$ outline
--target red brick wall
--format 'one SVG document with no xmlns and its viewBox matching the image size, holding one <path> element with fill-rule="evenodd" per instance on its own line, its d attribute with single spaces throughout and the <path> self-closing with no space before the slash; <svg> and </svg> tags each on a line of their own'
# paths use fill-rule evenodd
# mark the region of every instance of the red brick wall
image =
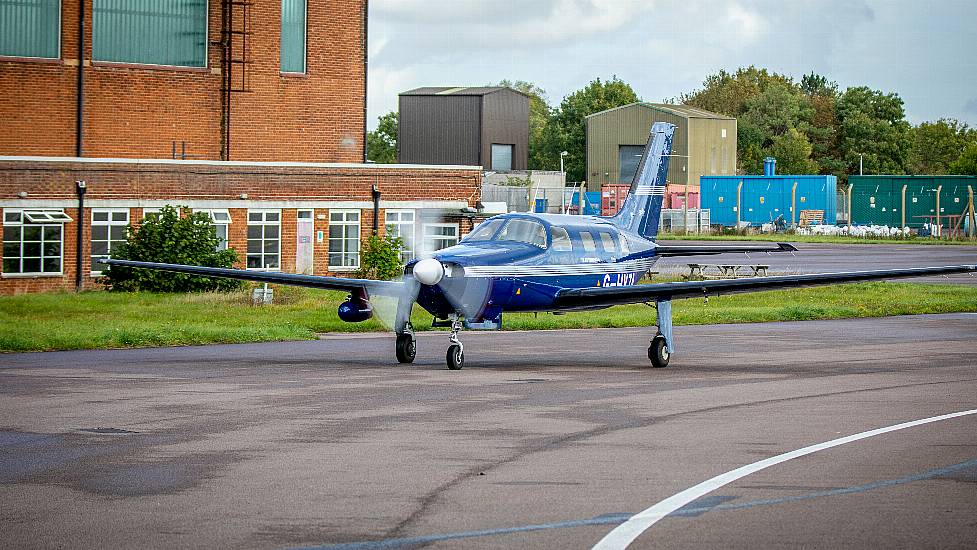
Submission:
<svg viewBox="0 0 977 550">
<path fill-rule="evenodd" d="M 307 74 L 287 77 L 279 72 L 280 0 L 254 0 L 251 21 L 249 81 L 252 92 L 232 94 L 231 121 L 231 160 L 358 162 L 363 160 L 365 85 L 363 0 L 308 0 Z M 208 68 L 197 69 L 129 66 L 91 61 L 91 0 L 86 0 L 84 155 L 88 157 L 171 158 L 172 142 L 187 141 L 187 153 L 197 158 L 219 159 L 221 146 L 220 113 L 221 49 L 211 43 L 208 49 Z M 0 155 L 74 156 L 77 64 L 78 52 L 77 29 L 78 0 L 63 0 L 61 60 L 41 61 L 0 59 L 0 120 L 4 121 L 0 139 Z M 220 0 L 209 1 L 209 43 L 220 40 Z"/>
<path fill-rule="evenodd" d="M 296 208 L 309 208 L 312 201 L 354 201 L 372 204 L 371 190 L 375 183 L 382 194 L 381 205 L 386 201 L 415 201 L 419 200 L 462 201 L 473 207 L 479 199 L 481 175 L 477 169 L 396 168 L 372 165 L 279 167 L 256 164 L 237 165 L 220 163 L 183 162 L 162 164 L 140 163 L 25 161 L 0 161 L 0 200 L 3 208 L 52 207 L 76 204 L 75 180 L 85 180 L 87 185 L 84 240 L 83 278 L 86 288 L 97 288 L 90 276 L 90 234 L 92 201 L 112 201 L 115 208 L 130 207 L 130 220 L 135 223 L 142 219 L 142 207 L 132 203 L 147 200 L 163 200 L 172 205 L 188 204 L 193 201 L 214 201 L 229 210 L 232 220 L 229 230 L 229 244 L 237 250 L 241 259 L 239 267 L 244 267 L 247 239 L 247 208 L 278 208 L 267 201 L 295 201 L 295 207 L 281 208 L 281 263 L 283 271 L 294 271 L 296 248 Z M 64 275 L 51 277 L 0 277 L 0 294 L 74 288 L 75 247 L 78 215 L 75 206 L 64 206 L 65 212 L 74 219 L 64 227 L 63 256 Z M 314 242 L 314 273 L 328 274 L 328 208 L 315 207 L 314 229 L 325 233 L 323 243 Z M 372 231 L 373 215 L 372 206 L 361 208 L 361 235 L 364 240 Z M 471 220 L 459 219 L 461 234 L 471 231 Z M 27 192 L 26 200 L 19 199 L 20 192 Z"/>
</svg>

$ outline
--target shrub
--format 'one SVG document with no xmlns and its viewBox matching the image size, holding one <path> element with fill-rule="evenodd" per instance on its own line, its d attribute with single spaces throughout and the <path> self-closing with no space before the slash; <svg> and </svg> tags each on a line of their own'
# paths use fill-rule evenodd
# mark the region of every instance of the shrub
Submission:
<svg viewBox="0 0 977 550">
<path fill-rule="evenodd" d="M 216 250 L 220 242 L 209 216 L 204 213 L 194 213 L 181 218 L 177 209 L 166 205 L 159 213 L 147 216 L 139 226 L 130 226 L 127 242 L 112 251 L 112 257 L 118 259 L 229 268 L 238 260 L 237 254 L 233 249 Z M 230 279 L 204 277 L 187 274 L 116 266 L 110 266 L 103 271 L 104 277 L 103 282 L 111 291 L 190 292 L 213 291 L 229 291 L 241 288 L 244 282 Z"/>
<path fill-rule="evenodd" d="M 399 237 L 371 235 L 363 244 L 361 254 L 361 267 L 358 273 L 359 277 L 380 280 L 388 280 L 403 274 L 400 252 L 403 248 L 403 240 Z"/>
</svg>

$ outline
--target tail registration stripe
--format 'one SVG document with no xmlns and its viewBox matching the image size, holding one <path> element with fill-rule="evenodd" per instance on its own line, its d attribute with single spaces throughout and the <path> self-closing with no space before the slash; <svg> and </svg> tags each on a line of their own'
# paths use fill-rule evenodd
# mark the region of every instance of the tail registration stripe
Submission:
<svg viewBox="0 0 977 550">
<path fill-rule="evenodd" d="M 594 546 L 595 550 L 625 549 L 644 532 L 665 517 L 693 501 L 736 480 L 772 466 L 797 458 L 838 446 L 883 434 L 927 424 L 969 415 L 977 414 L 977 408 L 903 423 L 859 433 L 813 445 L 785 453 L 756 462 L 719 475 L 674 495 L 635 515 L 609 533 Z"/>
</svg>

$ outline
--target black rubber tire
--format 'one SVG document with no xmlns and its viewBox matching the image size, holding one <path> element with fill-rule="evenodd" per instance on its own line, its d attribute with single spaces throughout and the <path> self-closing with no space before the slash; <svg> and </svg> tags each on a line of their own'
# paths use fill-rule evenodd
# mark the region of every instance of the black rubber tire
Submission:
<svg viewBox="0 0 977 550">
<path fill-rule="evenodd" d="M 463 368 L 464 364 L 464 356 L 462 347 L 456 344 L 449 345 L 446 355 L 446 361 L 448 369 L 453 370 L 459 370 Z"/>
<path fill-rule="evenodd" d="M 413 362 L 416 354 L 416 340 L 409 334 L 398 334 L 396 341 L 396 357 L 400 363 L 408 364 Z"/>
<path fill-rule="evenodd" d="M 663 368 L 668 366 L 670 354 L 667 350 L 665 338 L 661 335 L 657 335 L 652 340 L 649 348 L 648 349 L 648 357 L 654 368 Z"/>
</svg>

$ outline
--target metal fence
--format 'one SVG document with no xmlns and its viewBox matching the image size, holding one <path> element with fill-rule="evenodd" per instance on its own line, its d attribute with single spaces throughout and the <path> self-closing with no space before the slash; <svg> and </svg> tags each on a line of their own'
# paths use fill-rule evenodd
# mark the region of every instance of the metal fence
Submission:
<svg viewBox="0 0 977 550">
<path fill-rule="evenodd" d="M 710 209 L 662 209 L 661 216 L 660 231 L 668 233 L 710 233 Z"/>
<path fill-rule="evenodd" d="M 572 200 L 575 189 L 569 186 L 563 189 L 556 188 L 500 185 L 488 183 L 482 183 L 481 202 L 505 202 L 509 212 L 521 212 L 560 213 L 565 212 L 568 207 L 573 205 Z"/>
</svg>

